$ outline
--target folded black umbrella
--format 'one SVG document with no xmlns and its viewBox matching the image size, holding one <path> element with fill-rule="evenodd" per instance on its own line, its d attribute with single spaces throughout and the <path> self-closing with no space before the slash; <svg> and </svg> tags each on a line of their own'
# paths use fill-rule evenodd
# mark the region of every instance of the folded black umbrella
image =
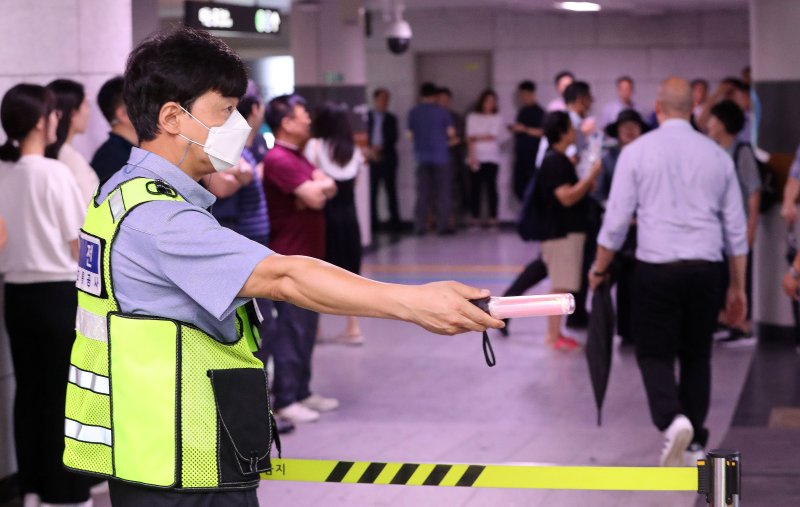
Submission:
<svg viewBox="0 0 800 507">
<path fill-rule="evenodd" d="M 607 388 L 611 365 L 612 347 L 615 324 L 615 315 L 610 292 L 610 283 L 604 281 L 593 293 L 591 313 L 589 318 L 587 340 L 585 351 L 598 412 L 597 421 L 601 427 L 601 412 Z"/>
</svg>

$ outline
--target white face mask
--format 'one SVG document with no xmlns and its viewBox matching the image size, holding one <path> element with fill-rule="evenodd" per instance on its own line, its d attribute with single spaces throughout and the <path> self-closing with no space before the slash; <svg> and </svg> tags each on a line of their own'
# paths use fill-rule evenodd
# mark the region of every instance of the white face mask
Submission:
<svg viewBox="0 0 800 507">
<path fill-rule="evenodd" d="M 238 163 L 249 135 L 252 129 L 244 117 L 235 109 L 223 125 L 209 128 L 185 109 L 181 107 L 189 116 L 209 130 L 209 134 L 204 145 L 188 138 L 182 134 L 178 134 L 188 141 L 203 147 L 205 152 L 216 171 L 224 171 L 234 166 Z"/>
</svg>

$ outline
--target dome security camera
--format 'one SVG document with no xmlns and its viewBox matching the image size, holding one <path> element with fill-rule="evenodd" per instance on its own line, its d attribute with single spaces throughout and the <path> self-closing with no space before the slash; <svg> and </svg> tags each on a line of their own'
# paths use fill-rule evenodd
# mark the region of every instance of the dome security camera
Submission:
<svg viewBox="0 0 800 507">
<path fill-rule="evenodd" d="M 389 50 L 394 54 L 404 54 L 409 48 L 413 34 L 410 26 L 408 22 L 402 19 L 397 19 L 389 24 L 386 33 L 387 45 Z"/>
</svg>

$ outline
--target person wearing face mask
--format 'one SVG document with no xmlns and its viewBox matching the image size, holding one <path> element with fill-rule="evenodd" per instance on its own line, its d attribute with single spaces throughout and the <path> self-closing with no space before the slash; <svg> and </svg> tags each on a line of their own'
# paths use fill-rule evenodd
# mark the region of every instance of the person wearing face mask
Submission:
<svg viewBox="0 0 800 507">
<path fill-rule="evenodd" d="M 69 167 L 81 191 L 83 201 L 87 206 L 97 187 L 99 182 L 98 176 L 81 153 L 72 146 L 72 141 L 76 135 L 85 133 L 88 127 L 89 111 L 89 104 L 86 98 L 83 85 L 77 82 L 67 79 L 56 79 L 46 86 L 56 97 L 56 107 L 59 112 L 60 117 L 57 127 L 57 137 L 55 142 L 46 148 L 46 155 L 51 158 L 56 158 Z"/>
<path fill-rule="evenodd" d="M 243 62 L 224 42 L 202 31 L 181 27 L 145 39 L 130 55 L 125 72 L 124 101 L 142 147 L 133 149 L 128 163 L 100 187 L 81 230 L 78 270 L 78 311 L 65 409 L 65 467 L 108 479 L 112 506 L 256 506 L 260 473 L 270 469 L 269 455 L 275 435 L 264 364 L 252 354 L 259 347 L 258 314 L 252 298 L 267 298 L 318 312 L 408 320 L 436 333 L 451 334 L 502 327 L 502 323 L 479 310 L 468 300 L 489 296 L 488 292 L 451 282 L 414 286 L 379 284 L 306 256 L 284 256 L 219 224 L 208 210 L 216 199 L 197 182 L 204 176 L 229 169 L 238 162 L 252 128 L 237 110 L 238 99 L 246 92 L 247 76 Z M 322 192 L 313 176 L 296 188 L 295 207 L 308 206 L 302 198 Z M 281 123 L 287 132 L 301 132 L 290 117 Z M 280 221 L 275 219 L 273 232 L 277 235 Z"/>
<path fill-rule="evenodd" d="M 74 285 L 76 279 L 79 231 L 86 208 L 70 170 L 62 162 L 44 157 L 45 147 L 55 141 L 58 116 L 55 97 L 47 88 L 33 84 L 20 84 L 8 90 L 0 105 L 0 121 L 8 139 L 0 149 L 0 213 L 8 229 L 8 239 L 0 254 L 0 272 L 4 277 L 5 317 L 15 375 L 16 387 L 13 422 L 19 488 L 25 507 L 58 505 L 89 506 L 89 481 L 84 477 L 66 471 L 61 464 L 61 455 L 64 449 L 62 408 L 65 404 L 70 352 L 73 341 L 77 303 Z"/>
</svg>

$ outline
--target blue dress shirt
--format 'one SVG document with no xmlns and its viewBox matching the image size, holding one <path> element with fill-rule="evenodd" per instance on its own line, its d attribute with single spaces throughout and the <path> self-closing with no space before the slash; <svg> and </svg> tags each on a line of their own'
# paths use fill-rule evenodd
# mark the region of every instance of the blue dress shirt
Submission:
<svg viewBox="0 0 800 507">
<path fill-rule="evenodd" d="M 111 265 L 114 290 L 122 312 L 143 315 L 164 317 L 189 323 L 205 331 L 221 342 L 236 342 L 235 309 L 248 300 L 236 296 L 257 264 L 273 252 L 264 246 L 221 226 L 207 210 L 215 201 L 214 196 L 176 166 L 151 152 L 133 147 L 128 164 L 110 178 L 101 188 L 99 201 L 103 201 L 111 191 L 123 182 L 138 177 L 165 180 L 184 198 L 186 202 L 163 201 L 151 202 L 133 209 L 122 223 L 111 251 Z"/>
<path fill-rule="evenodd" d="M 637 259 L 649 263 L 666 263 L 685 260 L 721 261 L 723 249 L 730 256 L 746 255 L 748 251 L 745 218 L 741 194 L 733 162 L 729 154 L 706 137 L 694 131 L 688 122 L 680 119 L 671 119 L 664 122 L 661 127 L 641 137 L 623 149 L 617 163 L 603 225 L 598 237 L 599 244 L 613 251 L 620 250 L 635 212 L 637 219 Z"/>
</svg>

